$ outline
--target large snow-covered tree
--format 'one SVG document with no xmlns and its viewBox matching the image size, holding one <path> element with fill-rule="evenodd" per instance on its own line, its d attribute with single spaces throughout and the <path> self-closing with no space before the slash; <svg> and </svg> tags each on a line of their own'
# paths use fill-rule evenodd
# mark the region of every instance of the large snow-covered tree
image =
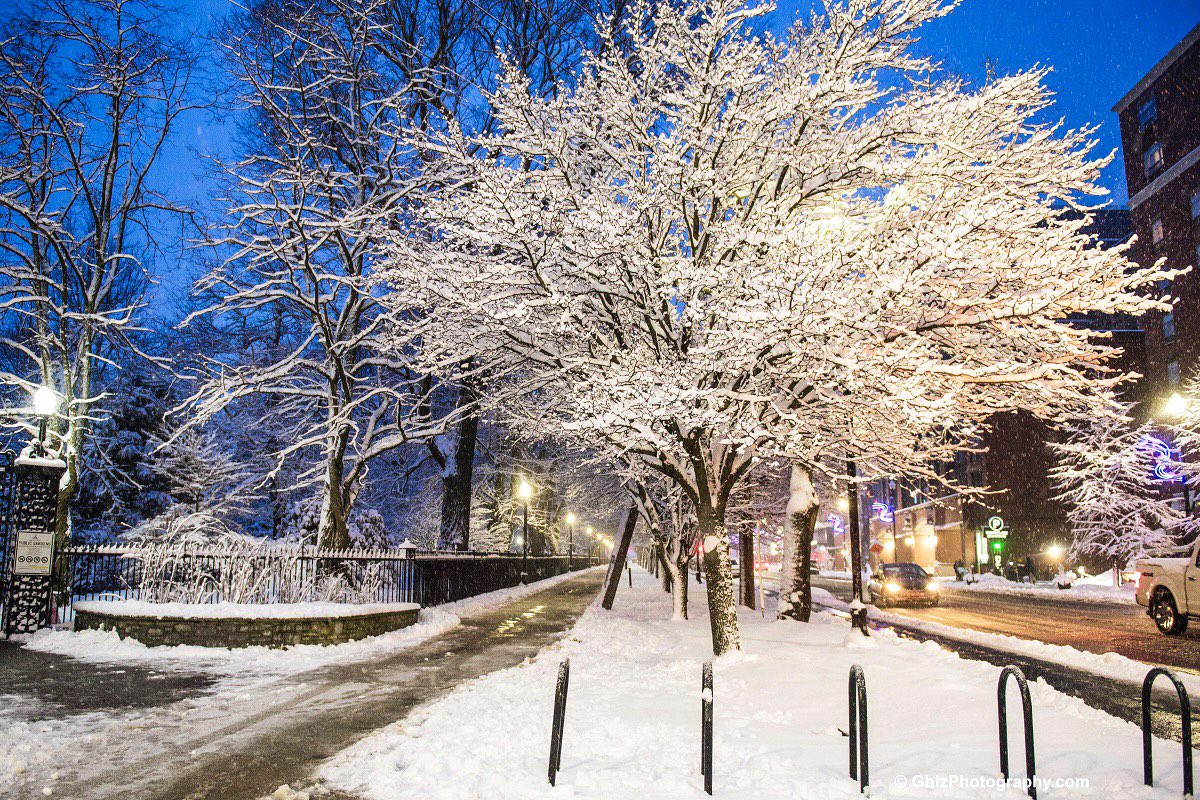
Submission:
<svg viewBox="0 0 1200 800">
<path fill-rule="evenodd" d="M 432 308 L 422 340 L 430 370 L 479 362 L 491 403 L 533 403 L 544 421 L 667 478 L 687 495 L 703 539 L 714 652 L 739 648 L 725 517 L 733 491 L 761 459 L 788 457 L 804 472 L 853 459 L 863 473 L 936 472 L 931 465 L 977 433 L 979 422 L 995 411 L 1021 407 L 1048 418 L 1086 405 L 1120 376 L 1103 372 L 1111 345 L 1061 320 L 1085 310 L 1142 312 L 1165 304 L 1135 291 L 1161 276 L 1129 266 L 1122 249 L 1093 249 L 1082 216 L 1058 213 L 1099 190 L 1088 131 L 1066 131 L 1038 122 L 1050 99 L 1039 68 L 971 89 L 909 52 L 920 26 L 951 8 L 939 0 L 846 0 L 794 25 L 782 40 L 754 31 L 769 6 L 693 0 L 676 4 L 634 3 L 621 46 L 600 46 L 575 84 L 549 99 L 538 96 L 513 69 L 493 100 L 498 121 L 493 135 L 423 135 L 412 145 L 429 155 L 430 188 L 410 228 L 393 232 L 388 253 L 389 306 Z"/>
</svg>

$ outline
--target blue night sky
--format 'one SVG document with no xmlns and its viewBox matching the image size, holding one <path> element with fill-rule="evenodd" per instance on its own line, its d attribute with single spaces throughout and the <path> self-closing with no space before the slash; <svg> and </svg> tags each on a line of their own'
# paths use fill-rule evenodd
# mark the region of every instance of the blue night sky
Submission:
<svg viewBox="0 0 1200 800">
<path fill-rule="evenodd" d="M 1200 0 L 966 0 L 949 17 L 928 25 L 918 49 L 939 59 L 948 70 L 981 81 L 989 58 L 1004 73 L 1043 63 L 1054 67 L 1049 83 L 1057 95 L 1055 113 L 1073 127 L 1088 124 L 1100 124 L 1098 155 L 1119 148 L 1119 134 L 1112 105 L 1200 20 Z M 176 146 L 211 154 L 223 154 L 230 148 L 228 120 L 198 119 L 181 134 Z M 199 31 L 221 17 L 231 0 L 180 0 L 186 22 Z M 1126 202 L 1123 168 L 1118 157 L 1105 171 L 1104 182 L 1116 203 Z M 808 0 L 782 0 L 773 22 L 783 28 L 801 11 L 807 14 L 813 3 Z"/>
<path fill-rule="evenodd" d="M 1042 63 L 1054 67 L 1048 82 L 1057 95 L 1052 118 L 1062 117 L 1070 127 L 1099 123 L 1097 156 L 1120 148 L 1117 120 L 1111 109 L 1118 99 L 1200 21 L 1200 0 L 965 0 L 954 13 L 927 26 L 917 50 L 939 60 L 947 70 L 980 82 L 989 59 L 1002 74 Z M 162 176 L 189 202 L 202 209 L 213 211 L 212 187 L 196 155 L 233 156 L 234 115 L 197 112 L 180 131 Z M 182 12 L 180 23 L 197 33 L 216 23 L 231 5 L 230 0 L 176 0 Z M 1103 181 L 1114 203 L 1125 204 L 1127 197 L 1120 155 L 1104 170 Z M 819 0 L 783 0 L 771 23 L 779 30 L 787 26 L 800 11 L 806 14 Z M 191 269 L 180 263 L 175 269 L 159 270 L 167 293 L 189 283 Z"/>
</svg>

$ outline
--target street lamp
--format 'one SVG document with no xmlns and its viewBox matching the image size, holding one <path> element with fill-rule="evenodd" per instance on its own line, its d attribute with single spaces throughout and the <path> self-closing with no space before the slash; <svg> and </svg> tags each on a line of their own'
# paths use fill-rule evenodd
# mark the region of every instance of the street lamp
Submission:
<svg viewBox="0 0 1200 800">
<path fill-rule="evenodd" d="M 521 581 L 524 584 L 527 578 L 528 540 L 528 513 L 529 501 L 532 495 L 532 487 L 527 480 L 522 479 L 518 487 L 517 493 L 523 504 L 522 558 Z"/>
<path fill-rule="evenodd" d="M 1189 401 L 1180 393 L 1176 391 L 1171 394 L 1161 407 L 1159 416 L 1161 417 L 1177 419 L 1184 416 L 1189 410 Z M 1190 489 L 1186 472 L 1180 475 L 1184 505 L 1184 517 L 1190 519 L 1192 515 Z"/>
<path fill-rule="evenodd" d="M 1179 417 L 1185 414 L 1188 410 L 1188 401 L 1178 392 L 1173 392 L 1167 400 L 1163 403 L 1161 412 L 1163 416 L 1172 417 Z"/>
<path fill-rule="evenodd" d="M 571 512 L 566 513 L 566 521 L 568 528 L 569 537 L 568 556 L 568 571 L 571 571 L 573 551 L 573 530 L 576 520 L 576 516 Z"/>
<path fill-rule="evenodd" d="M 585 529 L 588 536 L 593 538 L 594 534 L 594 528 L 589 525 Z M 598 557 L 599 551 L 598 543 L 592 546 L 591 548 L 595 556 Z"/>
<path fill-rule="evenodd" d="M 33 393 L 32 400 L 35 414 L 39 417 L 39 429 L 36 447 L 36 455 L 40 458 L 46 455 L 44 445 L 46 437 L 49 417 L 55 413 L 58 407 L 58 396 L 50 387 L 42 385 Z"/>
</svg>

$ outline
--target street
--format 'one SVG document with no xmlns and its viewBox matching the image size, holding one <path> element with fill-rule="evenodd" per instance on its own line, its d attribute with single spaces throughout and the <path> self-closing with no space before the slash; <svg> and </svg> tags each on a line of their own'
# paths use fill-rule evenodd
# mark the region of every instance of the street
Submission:
<svg viewBox="0 0 1200 800">
<path fill-rule="evenodd" d="M 930 608 L 888 608 L 888 612 L 966 629 L 1007 635 L 1059 645 L 1099 654 L 1113 652 L 1138 661 L 1200 673 L 1200 632 L 1194 629 L 1179 637 L 1167 637 L 1159 633 L 1141 606 L 1045 600 L 1020 596 L 943 588 L 939 607 Z M 813 585 L 827 590 L 846 601 L 850 600 L 850 580 L 814 576 Z"/>
</svg>

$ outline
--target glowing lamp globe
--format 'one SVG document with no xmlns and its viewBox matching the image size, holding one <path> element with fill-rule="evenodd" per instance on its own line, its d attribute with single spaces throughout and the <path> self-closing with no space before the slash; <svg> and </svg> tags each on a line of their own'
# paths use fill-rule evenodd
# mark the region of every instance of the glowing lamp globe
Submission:
<svg viewBox="0 0 1200 800">
<path fill-rule="evenodd" d="M 522 480 L 518 487 L 518 496 L 523 500 L 529 500 L 532 495 L 532 487 L 526 480 Z"/>
<path fill-rule="evenodd" d="M 1163 405 L 1163 413 L 1168 416 L 1178 417 L 1184 415 L 1188 409 L 1188 401 L 1178 392 L 1173 392 Z"/>
<path fill-rule="evenodd" d="M 573 526 L 576 521 L 576 517 L 572 512 L 568 512 L 566 516 L 566 520 L 567 524 Z"/>
<path fill-rule="evenodd" d="M 39 416 L 46 417 L 54 414 L 58 406 L 58 398 L 55 392 L 50 388 L 46 386 L 40 386 L 33 394 L 32 400 L 35 413 Z"/>
</svg>

